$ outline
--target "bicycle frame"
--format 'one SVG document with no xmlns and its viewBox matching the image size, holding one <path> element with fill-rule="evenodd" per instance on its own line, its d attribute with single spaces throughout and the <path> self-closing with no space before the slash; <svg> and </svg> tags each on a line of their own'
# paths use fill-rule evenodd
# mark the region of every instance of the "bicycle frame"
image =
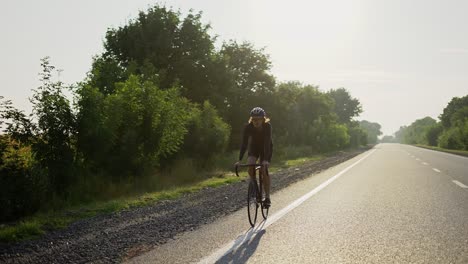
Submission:
<svg viewBox="0 0 468 264">
<path fill-rule="evenodd" d="M 267 219 L 269 208 L 264 206 L 262 198 L 263 190 L 264 186 L 263 185 L 263 172 L 264 172 L 262 168 L 266 166 L 265 165 L 259 164 L 239 164 L 235 166 L 235 171 L 237 176 L 239 177 L 238 170 L 239 167 L 255 167 L 254 174 L 254 182 L 249 184 L 249 185 L 255 186 L 256 200 L 256 207 L 254 215 L 252 216 L 250 212 L 250 205 L 249 199 L 251 198 L 248 198 L 248 207 L 247 205 L 249 220 L 252 227 L 253 227 L 256 221 L 256 217 L 258 208 L 261 207 L 261 212 L 264 219 Z M 256 183 L 256 175 L 255 171 L 259 169 L 259 184 Z M 266 170 L 266 174 L 268 174 L 268 171 Z M 250 187 L 249 188 L 249 194 L 250 192 Z M 250 193 L 248 196 L 250 197 Z"/>
<path fill-rule="evenodd" d="M 257 191 L 261 194 L 261 193 L 263 186 L 263 170 L 260 170 L 266 165 L 260 164 L 239 164 L 235 166 L 235 172 L 237 177 L 239 177 L 238 170 L 239 167 L 255 167 L 254 173 L 254 177 L 255 181 L 256 179 L 255 171 L 259 169 L 259 187 Z"/>
<path fill-rule="evenodd" d="M 250 167 L 255 166 L 255 169 L 258 169 L 264 166 L 263 164 L 239 164 L 235 166 L 235 171 L 237 176 L 239 177 L 238 172 L 238 168 L 241 167 Z"/>
</svg>

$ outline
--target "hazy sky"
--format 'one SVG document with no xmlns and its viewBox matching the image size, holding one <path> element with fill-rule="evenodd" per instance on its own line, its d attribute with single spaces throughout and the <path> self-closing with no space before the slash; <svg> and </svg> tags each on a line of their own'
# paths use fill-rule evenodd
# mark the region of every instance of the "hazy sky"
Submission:
<svg viewBox="0 0 468 264">
<path fill-rule="evenodd" d="M 301 0 L 278 1 L 270 0 L 184 0 L 162 1 L 132 0 L 66 1 L 62 0 L 20 1 L 2 1 L 0 16 L 1 47 L 0 52 L 0 94 L 12 100 L 17 107 L 29 111 L 30 105 L 27 98 L 31 95 L 31 89 L 39 86 L 40 58 L 50 55 L 52 64 L 63 70 L 60 79 L 69 84 L 82 80 L 90 69 L 92 56 L 101 53 L 106 28 L 121 26 L 151 5 L 161 2 L 180 10 L 185 14 L 190 8 L 203 12 L 203 21 L 212 25 L 211 35 L 218 35 L 217 46 L 229 39 L 252 42 L 258 48 L 265 47 L 273 63 L 272 72 L 279 81 L 296 80 L 309 84 L 319 85 L 321 90 L 344 87 L 362 103 L 364 111 L 359 118 L 380 123 L 384 134 L 392 134 L 402 125 L 408 125 L 417 119 L 427 116 L 437 118 L 452 97 L 468 95 L 468 1 L 443 0 Z"/>
</svg>

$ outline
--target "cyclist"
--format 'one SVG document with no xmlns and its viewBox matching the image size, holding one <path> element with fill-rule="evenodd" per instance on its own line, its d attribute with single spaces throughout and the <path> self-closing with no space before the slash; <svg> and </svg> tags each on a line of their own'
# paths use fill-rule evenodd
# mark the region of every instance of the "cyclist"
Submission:
<svg viewBox="0 0 468 264">
<path fill-rule="evenodd" d="M 243 132 L 241 148 L 240 149 L 239 160 L 236 165 L 240 163 L 248 146 L 248 155 L 247 164 L 256 164 L 258 158 L 263 166 L 263 183 L 265 190 L 265 197 L 264 204 L 267 208 L 271 205 L 270 194 L 270 176 L 265 172 L 271 161 L 273 147 L 272 138 L 272 128 L 268 118 L 267 118 L 264 110 L 259 107 L 254 107 L 250 113 L 250 118 L 247 125 L 245 125 Z M 255 168 L 253 166 L 248 168 L 248 172 L 251 180 L 255 180 L 254 172 Z"/>
</svg>

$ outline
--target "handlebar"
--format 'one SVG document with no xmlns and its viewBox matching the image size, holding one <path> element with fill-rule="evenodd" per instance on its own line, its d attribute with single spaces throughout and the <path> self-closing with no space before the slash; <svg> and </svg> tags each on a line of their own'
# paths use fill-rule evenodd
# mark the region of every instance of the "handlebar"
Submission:
<svg viewBox="0 0 468 264">
<path fill-rule="evenodd" d="M 250 167 L 255 166 L 253 167 L 259 168 L 265 166 L 262 164 L 237 164 L 239 165 L 235 165 L 235 172 L 237 177 L 239 177 L 238 172 L 238 168 L 241 167 Z"/>
</svg>

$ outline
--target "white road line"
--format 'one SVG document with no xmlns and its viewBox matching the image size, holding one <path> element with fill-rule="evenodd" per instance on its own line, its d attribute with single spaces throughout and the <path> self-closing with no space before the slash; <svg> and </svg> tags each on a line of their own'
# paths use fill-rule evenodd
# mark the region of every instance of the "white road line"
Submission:
<svg viewBox="0 0 468 264">
<path fill-rule="evenodd" d="M 236 239 L 232 241 L 227 243 L 219 249 L 214 252 L 209 256 L 202 259 L 199 263 L 214 263 L 221 258 L 227 254 L 235 250 L 241 246 L 246 242 L 251 240 L 259 233 L 266 228 L 280 219 L 284 216 L 289 212 L 320 191 L 337 179 L 353 167 L 368 157 L 377 150 L 375 149 L 368 154 L 343 170 L 326 181 L 321 184 L 317 187 L 288 205 L 269 217 L 266 221 L 262 222 L 260 225 L 248 230 L 248 231 L 241 234 Z"/>
<path fill-rule="evenodd" d="M 433 170 L 440 173 L 441 171 L 435 168 L 432 168 Z"/>
<path fill-rule="evenodd" d="M 428 163 L 424 162 L 421 164 L 426 165 L 430 165 Z"/>
<path fill-rule="evenodd" d="M 463 188 L 467 189 L 468 187 L 468 186 L 467 186 L 460 182 L 455 180 L 453 180 L 453 182 L 462 188 Z"/>
</svg>

